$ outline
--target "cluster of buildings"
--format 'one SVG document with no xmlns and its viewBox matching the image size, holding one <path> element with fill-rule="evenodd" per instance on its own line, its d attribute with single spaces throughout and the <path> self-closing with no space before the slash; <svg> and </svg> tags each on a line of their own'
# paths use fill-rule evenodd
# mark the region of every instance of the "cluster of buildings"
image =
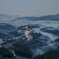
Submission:
<svg viewBox="0 0 59 59">
<path fill-rule="evenodd" d="M 0 39 L 0 44 L 2 44 L 3 43 L 3 39 Z"/>
<path fill-rule="evenodd" d="M 17 40 L 23 38 L 24 40 L 24 37 L 20 36 L 18 37 L 11 37 L 3 39 L 0 39 L 0 47 L 2 47 L 2 44 L 7 41 L 14 40 Z M 7 42 L 7 43 L 8 43 L 9 42 Z"/>
<path fill-rule="evenodd" d="M 2 47 L 2 44 L 8 40 L 15 40 L 19 38 L 20 37 L 12 37 L 14 38 L 10 38 L 0 39 L 0 47 Z"/>
<path fill-rule="evenodd" d="M 27 26 L 23 28 L 21 28 L 25 30 L 26 34 L 24 34 L 21 36 L 15 37 L 11 37 L 3 39 L 0 39 L 0 47 L 2 47 L 2 44 L 7 41 L 12 40 L 17 40 L 22 38 L 23 40 L 28 38 L 29 40 L 28 33 L 32 33 L 32 30 L 29 30 L 28 26 Z"/>
</svg>

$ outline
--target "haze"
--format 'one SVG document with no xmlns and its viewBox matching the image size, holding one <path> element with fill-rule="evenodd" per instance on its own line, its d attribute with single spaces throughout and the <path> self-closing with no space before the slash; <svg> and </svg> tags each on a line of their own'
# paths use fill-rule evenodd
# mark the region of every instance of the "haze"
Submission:
<svg viewBox="0 0 59 59">
<path fill-rule="evenodd" d="M 14 15 L 27 16 L 37 16 L 50 15 L 59 14 L 59 0 L 0 0 L 0 14 Z"/>
</svg>

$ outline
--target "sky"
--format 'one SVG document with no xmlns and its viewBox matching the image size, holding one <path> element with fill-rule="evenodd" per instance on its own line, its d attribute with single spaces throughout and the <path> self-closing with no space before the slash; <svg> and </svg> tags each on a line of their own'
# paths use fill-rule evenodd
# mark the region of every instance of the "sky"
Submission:
<svg viewBox="0 0 59 59">
<path fill-rule="evenodd" d="M 27 16 L 39 16 L 48 15 L 52 15 L 59 14 L 59 0 L 0 0 L 0 14 L 13 15 Z"/>
</svg>

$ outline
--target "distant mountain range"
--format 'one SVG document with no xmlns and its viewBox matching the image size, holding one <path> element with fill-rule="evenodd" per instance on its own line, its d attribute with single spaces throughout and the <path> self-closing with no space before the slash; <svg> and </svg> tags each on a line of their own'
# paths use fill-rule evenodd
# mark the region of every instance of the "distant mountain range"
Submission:
<svg viewBox="0 0 59 59">
<path fill-rule="evenodd" d="M 32 20 L 50 20 L 59 21 L 59 14 L 55 14 L 57 15 L 49 15 L 38 17 L 18 17 L 18 15 L 15 19 L 19 20 L 23 19 Z M 6 15 L 4 14 L 0 14 L 0 18 L 8 17 L 6 18 L 10 17 L 9 18 L 13 16 Z"/>
<path fill-rule="evenodd" d="M 2 14 L 0 14 L 0 19 L 3 18 L 11 18 L 13 16 Z"/>
<path fill-rule="evenodd" d="M 15 19 L 19 20 L 23 19 L 34 20 L 50 20 L 59 21 L 59 14 L 55 14 L 57 15 L 50 15 L 38 17 L 23 17 L 19 18 L 19 17 Z"/>
</svg>

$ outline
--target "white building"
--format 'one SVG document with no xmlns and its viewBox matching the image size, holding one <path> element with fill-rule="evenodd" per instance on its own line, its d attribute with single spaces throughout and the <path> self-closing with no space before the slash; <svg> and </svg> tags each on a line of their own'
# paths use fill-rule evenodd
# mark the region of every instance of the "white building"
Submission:
<svg viewBox="0 0 59 59">
<path fill-rule="evenodd" d="M 12 39 L 17 40 L 19 39 L 19 37 L 15 37 Z"/>
<path fill-rule="evenodd" d="M 0 39 L 0 44 L 2 44 L 3 43 L 3 39 Z"/>
</svg>

